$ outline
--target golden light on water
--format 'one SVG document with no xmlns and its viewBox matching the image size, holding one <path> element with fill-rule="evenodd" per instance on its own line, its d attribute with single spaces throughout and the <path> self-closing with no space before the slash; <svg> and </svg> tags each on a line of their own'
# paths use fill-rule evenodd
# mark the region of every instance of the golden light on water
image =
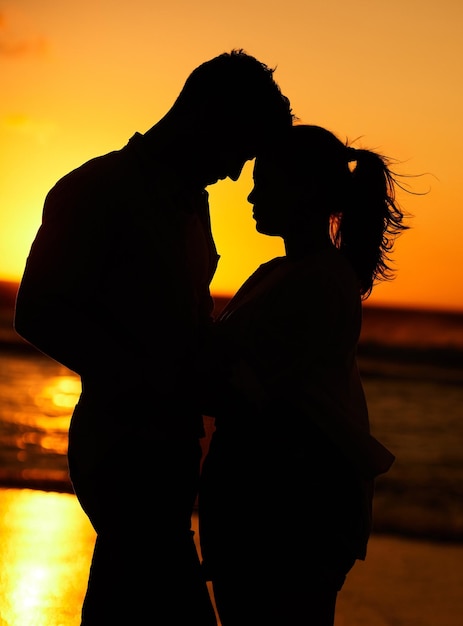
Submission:
<svg viewBox="0 0 463 626">
<path fill-rule="evenodd" d="M 47 379 L 47 383 L 40 391 L 35 398 L 37 406 L 44 410 L 48 414 L 52 413 L 56 411 L 60 413 L 63 409 L 72 411 L 79 398 L 81 391 L 81 384 L 79 380 L 76 376 L 56 376 L 50 379 Z"/>
<path fill-rule="evenodd" d="M 78 401 L 81 390 L 81 383 L 76 375 L 65 375 L 41 379 L 43 383 L 31 388 L 33 403 L 28 412 L 23 417 L 28 425 L 33 427 L 36 432 L 24 431 L 18 439 L 17 444 L 20 450 L 18 460 L 27 460 L 27 450 L 29 446 L 39 446 L 46 454 L 51 452 L 61 455 L 67 455 L 67 436 L 62 436 L 67 433 L 73 409 Z M 26 470 L 29 475 L 32 470 Z"/>
<path fill-rule="evenodd" d="M 94 540 L 94 532 L 74 496 L 69 495 L 27 490 L 5 490 L 2 496 L 2 510 L 0 514 L 0 550 L 2 566 L 0 570 L 1 603 L 0 612 L 0 623 L 17 626 L 49 626 L 53 624 L 78 624 L 80 608 L 83 599 Z"/>
<path fill-rule="evenodd" d="M 63 366 L 41 355 L 28 359 L 12 354 L 0 361 L 0 396 L 4 401 L 0 406 L 0 418 L 8 425 L 0 470 L 0 476 L 9 477 L 15 480 L 20 477 L 27 480 L 38 481 L 60 481 L 69 484 L 67 461 L 67 435 L 74 406 L 78 402 L 81 391 L 81 383 L 78 376 Z"/>
</svg>

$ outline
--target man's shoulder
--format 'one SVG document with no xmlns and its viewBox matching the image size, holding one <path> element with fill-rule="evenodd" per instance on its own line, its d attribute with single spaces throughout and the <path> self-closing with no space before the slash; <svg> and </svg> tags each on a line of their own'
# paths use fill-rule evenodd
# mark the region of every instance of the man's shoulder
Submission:
<svg viewBox="0 0 463 626">
<path fill-rule="evenodd" d="M 133 159 L 130 142 L 123 147 L 92 158 L 72 170 L 57 181 L 49 193 L 58 193 L 74 187 L 82 189 L 89 186 L 96 190 L 99 186 L 109 184 L 117 186 L 123 175 L 127 176 L 130 170 L 130 163 Z"/>
</svg>

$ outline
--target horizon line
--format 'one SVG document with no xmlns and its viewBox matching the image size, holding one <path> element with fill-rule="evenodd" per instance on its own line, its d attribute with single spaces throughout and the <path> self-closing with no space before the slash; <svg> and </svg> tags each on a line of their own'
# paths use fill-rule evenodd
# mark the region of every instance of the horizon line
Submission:
<svg viewBox="0 0 463 626">
<path fill-rule="evenodd" d="M 362 306 L 369 308 L 399 310 L 413 312 L 423 312 L 440 314 L 463 315 L 463 307 L 453 306 L 449 305 L 445 306 L 439 306 L 438 304 L 428 305 L 415 303 L 381 302 L 372 302 L 364 301 Z M 19 287 L 20 279 L 0 278 L 0 287 L 4 287 L 14 289 Z M 220 291 L 211 290 L 211 297 L 226 300 L 230 300 L 234 294 Z"/>
</svg>

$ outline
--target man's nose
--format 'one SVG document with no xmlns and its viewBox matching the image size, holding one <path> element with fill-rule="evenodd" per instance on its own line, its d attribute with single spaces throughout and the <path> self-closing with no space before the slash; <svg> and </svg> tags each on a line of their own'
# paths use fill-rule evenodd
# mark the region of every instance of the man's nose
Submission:
<svg viewBox="0 0 463 626">
<path fill-rule="evenodd" d="M 230 170 L 228 175 L 230 179 L 236 182 L 238 179 L 247 160 L 248 159 L 243 159 L 231 166 Z"/>
</svg>

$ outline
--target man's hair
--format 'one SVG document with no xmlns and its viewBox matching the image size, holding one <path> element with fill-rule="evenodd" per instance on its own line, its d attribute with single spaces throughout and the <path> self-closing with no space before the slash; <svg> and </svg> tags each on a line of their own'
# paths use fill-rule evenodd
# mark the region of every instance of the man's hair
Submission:
<svg viewBox="0 0 463 626">
<path fill-rule="evenodd" d="M 205 118 L 219 119 L 233 127 L 244 126 L 252 129 L 260 134 L 292 126 L 293 117 L 289 99 L 283 95 L 273 76 L 275 70 L 239 49 L 235 49 L 228 53 L 224 53 L 198 66 L 187 79 L 172 109 L 182 110 L 194 109 L 202 110 Z"/>
</svg>

